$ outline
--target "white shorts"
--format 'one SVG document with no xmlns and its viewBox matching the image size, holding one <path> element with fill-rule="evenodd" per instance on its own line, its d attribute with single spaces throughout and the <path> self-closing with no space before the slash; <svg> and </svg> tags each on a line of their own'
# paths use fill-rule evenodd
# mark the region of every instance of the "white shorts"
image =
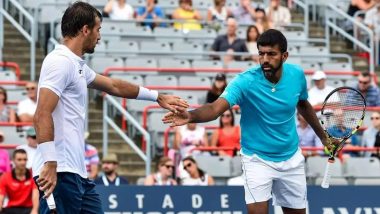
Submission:
<svg viewBox="0 0 380 214">
<path fill-rule="evenodd" d="M 306 179 L 304 165 L 305 160 L 300 149 L 288 160 L 280 162 L 265 161 L 256 155 L 252 157 L 242 155 L 242 163 L 246 204 L 268 201 L 273 196 L 273 205 L 278 206 L 296 209 L 301 209 L 306 208 L 307 194 Z"/>
</svg>

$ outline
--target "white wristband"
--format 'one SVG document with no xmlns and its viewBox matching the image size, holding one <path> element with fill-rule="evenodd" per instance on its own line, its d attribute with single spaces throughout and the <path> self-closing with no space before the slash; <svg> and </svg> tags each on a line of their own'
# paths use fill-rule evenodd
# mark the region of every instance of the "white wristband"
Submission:
<svg viewBox="0 0 380 214">
<path fill-rule="evenodd" d="M 136 98 L 138 100 L 140 100 L 155 101 L 153 102 L 157 101 L 158 95 L 158 91 L 154 90 L 150 90 L 146 88 L 140 86 L 139 88 L 139 92 Z"/>
<path fill-rule="evenodd" d="M 49 142 L 45 142 L 37 145 L 37 150 L 41 155 L 44 163 L 48 162 L 49 161 L 57 161 L 57 157 L 55 145 L 54 141 L 47 141 Z"/>
</svg>

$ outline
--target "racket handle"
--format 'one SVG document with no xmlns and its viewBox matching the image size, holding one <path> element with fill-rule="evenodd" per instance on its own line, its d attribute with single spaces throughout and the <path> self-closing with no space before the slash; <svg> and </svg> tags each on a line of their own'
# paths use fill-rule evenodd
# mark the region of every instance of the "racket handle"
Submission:
<svg viewBox="0 0 380 214">
<path fill-rule="evenodd" d="M 46 199 L 49 209 L 50 210 L 56 210 L 56 206 L 53 194 L 49 194 L 51 195 L 47 198 Z"/>
<path fill-rule="evenodd" d="M 331 166 L 334 162 L 334 160 L 333 159 L 329 159 L 325 169 L 325 171 L 322 183 L 321 182 L 321 187 L 324 188 L 329 188 L 329 184 L 331 176 Z"/>
</svg>

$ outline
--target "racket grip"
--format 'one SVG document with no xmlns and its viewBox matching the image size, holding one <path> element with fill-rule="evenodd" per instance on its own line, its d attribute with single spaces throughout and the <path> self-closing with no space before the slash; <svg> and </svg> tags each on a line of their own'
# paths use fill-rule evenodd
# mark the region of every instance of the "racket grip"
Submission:
<svg viewBox="0 0 380 214">
<path fill-rule="evenodd" d="M 49 210 L 56 210 L 56 206 L 53 194 L 49 194 L 51 195 L 47 198 L 46 199 L 48 206 Z"/>
<path fill-rule="evenodd" d="M 331 166 L 334 162 L 334 160 L 331 160 L 329 159 L 325 169 L 325 171 L 322 183 L 321 182 L 321 187 L 324 188 L 329 188 L 329 184 L 331 176 Z"/>
</svg>

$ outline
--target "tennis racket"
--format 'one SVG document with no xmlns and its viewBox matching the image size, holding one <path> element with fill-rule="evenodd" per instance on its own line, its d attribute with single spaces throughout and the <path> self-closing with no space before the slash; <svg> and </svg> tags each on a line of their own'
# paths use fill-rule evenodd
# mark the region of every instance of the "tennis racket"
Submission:
<svg viewBox="0 0 380 214">
<path fill-rule="evenodd" d="M 356 89 L 349 87 L 339 87 L 330 92 L 325 99 L 321 111 L 321 124 L 329 139 L 334 139 L 340 142 L 334 146 L 330 152 L 323 179 L 321 186 L 323 188 L 328 188 L 331 176 L 331 166 L 335 161 L 334 155 L 343 147 L 345 143 L 352 135 L 356 133 L 359 128 L 362 124 L 365 115 L 366 103 L 364 96 Z"/>
</svg>

